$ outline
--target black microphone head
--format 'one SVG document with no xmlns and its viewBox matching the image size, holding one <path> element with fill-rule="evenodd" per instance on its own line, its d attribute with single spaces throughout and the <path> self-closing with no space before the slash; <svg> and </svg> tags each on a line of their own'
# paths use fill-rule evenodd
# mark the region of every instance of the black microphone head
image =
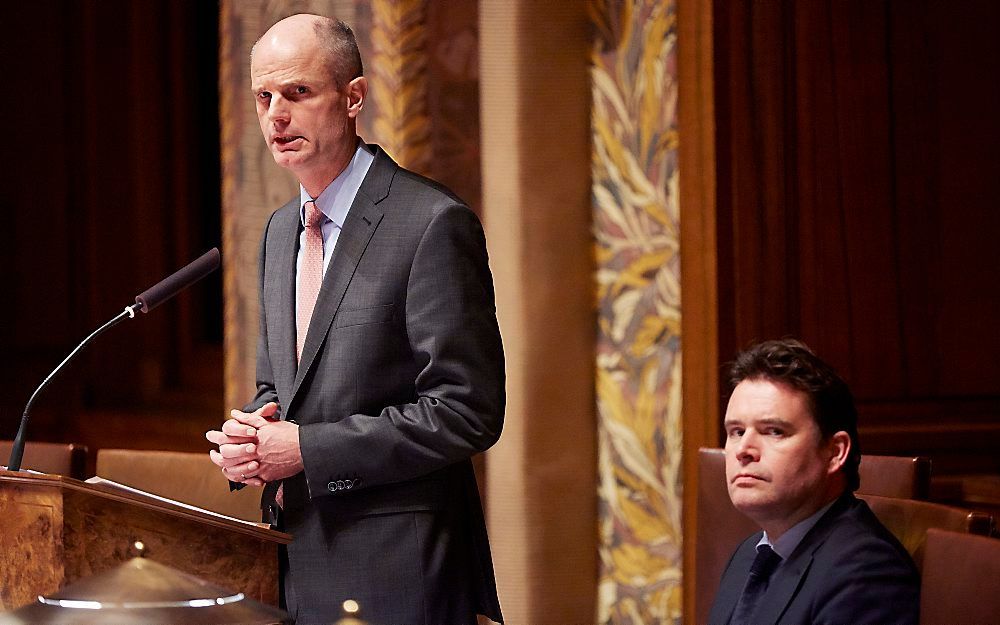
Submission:
<svg viewBox="0 0 1000 625">
<path fill-rule="evenodd" d="M 218 248 L 213 248 L 200 257 L 135 297 L 135 301 L 143 313 L 147 313 L 189 286 L 203 278 L 219 267 L 221 259 L 221 255 Z"/>
</svg>

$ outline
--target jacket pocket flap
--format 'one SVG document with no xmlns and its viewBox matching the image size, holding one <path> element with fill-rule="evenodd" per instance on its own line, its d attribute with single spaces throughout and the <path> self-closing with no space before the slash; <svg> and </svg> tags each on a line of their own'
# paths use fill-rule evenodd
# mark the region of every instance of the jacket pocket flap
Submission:
<svg viewBox="0 0 1000 625">
<path fill-rule="evenodd" d="M 394 304 L 386 304 L 364 308 L 348 310 L 339 310 L 334 320 L 334 327 L 336 328 L 373 323 L 387 322 L 392 320 L 394 308 Z"/>
</svg>

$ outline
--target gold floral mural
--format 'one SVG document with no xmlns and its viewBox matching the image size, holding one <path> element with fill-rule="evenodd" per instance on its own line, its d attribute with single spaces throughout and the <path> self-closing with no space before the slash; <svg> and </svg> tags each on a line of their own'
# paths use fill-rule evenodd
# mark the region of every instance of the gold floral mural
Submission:
<svg viewBox="0 0 1000 625">
<path fill-rule="evenodd" d="M 426 5 L 425 0 L 373 0 L 371 4 L 373 57 L 367 68 L 373 91 L 378 94 L 374 132 L 383 147 L 400 165 L 421 173 L 427 173 L 432 154 L 430 139 L 431 125 L 427 110 L 428 71 Z"/>
<path fill-rule="evenodd" d="M 636 625 L 680 622 L 681 608 L 681 472 L 680 289 L 677 148 L 676 16 L 674 3 L 651 0 L 595 0 L 589 7 L 596 34 L 592 57 L 592 168 L 598 316 L 597 369 L 600 571 L 597 622 Z"/>
</svg>

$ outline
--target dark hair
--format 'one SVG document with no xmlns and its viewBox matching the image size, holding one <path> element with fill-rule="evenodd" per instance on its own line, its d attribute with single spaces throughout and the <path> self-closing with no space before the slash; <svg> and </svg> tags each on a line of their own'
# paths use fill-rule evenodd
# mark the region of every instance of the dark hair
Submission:
<svg viewBox="0 0 1000 625">
<path fill-rule="evenodd" d="M 363 75 L 363 66 L 361 56 L 355 36 L 351 28 L 344 22 L 338 19 L 322 19 L 315 22 L 314 31 L 321 45 L 327 53 L 329 65 L 336 83 L 341 88 L 347 85 L 350 81 Z"/>
<path fill-rule="evenodd" d="M 729 381 L 733 389 L 743 380 L 763 380 L 784 384 L 807 395 L 812 414 L 824 438 L 828 438 L 839 431 L 847 432 L 851 441 L 851 449 L 842 469 L 850 491 L 856 491 L 860 484 L 859 470 L 861 456 L 857 428 L 857 412 L 852 395 L 847 385 L 831 366 L 820 359 L 802 342 L 790 338 L 761 342 L 738 354 L 729 367 Z"/>
</svg>

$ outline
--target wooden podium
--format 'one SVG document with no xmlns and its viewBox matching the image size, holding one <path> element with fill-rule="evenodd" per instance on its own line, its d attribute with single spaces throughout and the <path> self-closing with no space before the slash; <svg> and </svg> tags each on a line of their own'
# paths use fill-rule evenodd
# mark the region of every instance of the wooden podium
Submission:
<svg viewBox="0 0 1000 625">
<path fill-rule="evenodd" d="M 133 543 L 142 540 L 147 557 L 276 607 L 278 599 L 277 546 L 291 542 L 292 536 L 261 525 L 252 524 L 104 484 L 92 484 L 62 476 L 0 470 L 0 611 L 11 610 L 35 601 L 39 595 L 51 594 L 77 579 L 100 573 L 134 556 Z"/>
</svg>

